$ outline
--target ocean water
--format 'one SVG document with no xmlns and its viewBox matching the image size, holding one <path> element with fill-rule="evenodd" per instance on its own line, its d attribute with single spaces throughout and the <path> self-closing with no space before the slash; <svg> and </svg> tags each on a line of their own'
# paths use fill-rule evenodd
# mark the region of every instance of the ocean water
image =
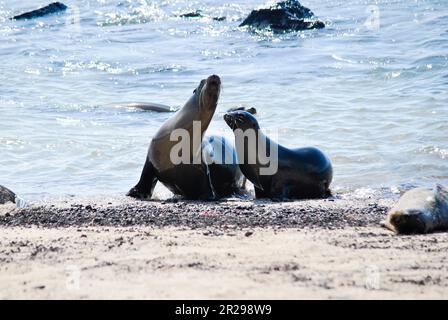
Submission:
<svg viewBox="0 0 448 320">
<path fill-rule="evenodd" d="M 11 21 L 7 17 L 45 5 L 50 1 L 24 1 L 0 0 L 0 183 L 12 189 L 26 199 L 34 200 L 47 197 L 72 196 L 122 195 L 137 182 L 144 162 L 149 141 L 158 128 L 171 114 L 112 108 L 107 105 L 118 102 L 147 101 L 179 106 L 185 102 L 201 79 L 211 74 L 221 75 L 223 88 L 217 112 L 208 132 L 232 135 L 222 119 L 222 112 L 231 107 L 242 105 L 257 107 L 260 126 L 276 132 L 280 143 L 293 147 L 314 145 L 325 151 L 333 161 L 334 171 L 333 189 L 341 194 L 360 195 L 395 193 L 410 186 L 431 186 L 437 183 L 448 184 L 448 2 L 444 0 L 305 0 L 301 3 L 310 8 L 328 26 L 324 29 L 284 34 L 248 31 L 237 26 L 251 10 L 266 3 L 262 1 L 180 0 L 152 1 L 64 0 L 71 9 L 65 13 L 29 21 Z M 215 21 L 209 18 L 187 19 L 175 16 L 198 9 L 208 16 L 227 16 L 226 21 Z M 157 187 L 157 196 L 170 196 L 166 189 Z"/>
</svg>

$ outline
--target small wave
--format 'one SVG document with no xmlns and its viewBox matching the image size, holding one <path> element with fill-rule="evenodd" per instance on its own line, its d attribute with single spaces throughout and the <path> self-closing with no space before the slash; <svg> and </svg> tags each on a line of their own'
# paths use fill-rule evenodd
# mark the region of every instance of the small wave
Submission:
<svg viewBox="0 0 448 320">
<path fill-rule="evenodd" d="M 172 64 L 170 65 L 158 65 L 149 67 L 139 68 L 133 69 L 135 68 L 130 68 L 127 72 L 135 75 L 144 74 L 160 73 L 171 72 L 175 73 L 183 71 L 187 70 L 186 69 L 186 68 L 180 65 Z"/>
<path fill-rule="evenodd" d="M 430 56 L 418 59 L 413 62 L 413 64 L 417 70 L 421 69 L 425 70 L 429 70 L 438 67 L 444 67 L 448 66 L 448 56 L 442 55 L 438 55 L 434 56 Z"/>
<path fill-rule="evenodd" d="M 0 145 L 13 146 L 18 146 L 27 144 L 27 142 L 21 139 L 17 138 L 0 138 Z"/>
<path fill-rule="evenodd" d="M 123 69 L 117 66 L 112 66 L 111 64 L 99 61 L 93 60 L 88 62 L 78 62 L 66 61 L 62 69 L 62 74 L 65 75 L 69 73 L 75 73 L 81 70 L 94 70 L 103 71 L 112 74 L 119 74 L 123 72 Z"/>
<path fill-rule="evenodd" d="M 76 73 L 80 71 L 87 70 L 95 70 L 104 72 L 115 75 L 135 75 L 172 72 L 173 73 L 185 71 L 186 67 L 179 65 L 175 64 L 163 65 L 156 65 L 145 67 L 140 68 L 136 68 L 129 66 L 122 66 L 118 63 L 113 63 L 115 64 L 94 60 L 90 60 L 92 61 L 82 62 L 68 61 L 64 62 L 62 68 L 60 67 L 61 63 L 55 63 L 56 65 L 59 64 L 59 68 L 61 68 L 62 74 L 65 75 L 72 73 Z M 54 68 L 50 70 L 54 73 Z"/>
<path fill-rule="evenodd" d="M 72 126 L 80 126 L 82 125 L 82 121 L 80 119 L 68 118 L 56 118 L 56 121 L 61 124 L 61 125 L 65 127 Z"/>
<path fill-rule="evenodd" d="M 353 64 L 357 63 L 356 61 L 344 58 L 341 57 L 335 54 L 332 54 L 331 56 L 334 60 L 342 62 L 345 62 Z"/>
<path fill-rule="evenodd" d="M 111 12 L 107 13 L 95 12 L 100 16 L 104 17 L 104 21 L 99 22 L 96 24 L 102 27 L 111 26 L 120 26 L 127 25 L 142 24 L 150 22 L 159 21 L 167 18 L 167 16 L 163 10 L 159 8 L 156 4 L 148 4 L 134 9 L 130 12 Z"/>
<path fill-rule="evenodd" d="M 448 159 L 448 149 L 446 149 L 434 146 L 429 146 L 422 148 L 418 151 L 425 153 L 425 154 L 429 154 L 436 155 L 442 159 Z"/>
</svg>

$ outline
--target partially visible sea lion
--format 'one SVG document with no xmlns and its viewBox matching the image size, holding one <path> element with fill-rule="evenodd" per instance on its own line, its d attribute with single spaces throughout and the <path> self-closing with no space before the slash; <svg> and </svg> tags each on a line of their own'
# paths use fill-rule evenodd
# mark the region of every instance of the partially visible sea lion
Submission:
<svg viewBox="0 0 448 320">
<path fill-rule="evenodd" d="M 275 32 L 294 31 L 325 28 L 325 24 L 323 22 L 313 19 L 314 15 L 311 10 L 303 6 L 296 0 L 285 0 L 287 1 L 282 1 L 268 8 L 263 9 L 253 10 L 240 25 L 240 27 L 245 26 L 249 26 L 253 28 L 262 29 L 268 28 Z"/>
<path fill-rule="evenodd" d="M 10 202 L 15 203 L 16 201 L 16 196 L 14 192 L 5 187 L 0 185 L 0 204 L 4 204 Z"/>
<path fill-rule="evenodd" d="M 204 139 L 204 134 L 215 112 L 221 88 L 221 79 L 216 75 L 211 75 L 206 79 L 202 80 L 186 104 L 162 125 L 151 141 L 142 173 L 139 182 L 128 192 L 128 196 L 141 199 L 147 199 L 151 197 L 157 181 L 161 182 L 176 195 L 180 195 L 188 199 L 215 199 L 229 196 L 239 191 L 242 186 L 244 178 L 236 162 L 207 164 L 203 161 L 194 161 L 204 159 L 216 159 L 219 150 L 227 150 L 229 143 L 223 138 Z M 173 132 L 186 132 L 190 137 L 188 154 L 181 155 L 189 160 L 188 162 L 174 163 L 171 157 L 171 150 L 181 142 L 170 137 Z M 194 123 L 200 123 L 199 144 L 195 144 L 194 131 Z"/>
<path fill-rule="evenodd" d="M 28 12 L 12 17 L 11 19 L 16 20 L 23 20 L 32 19 L 45 16 L 48 15 L 65 11 L 68 7 L 62 3 L 58 2 L 55 2 L 39 9 Z"/>
<path fill-rule="evenodd" d="M 202 10 L 197 10 L 193 12 L 188 12 L 180 14 L 179 17 L 186 18 L 202 18 L 207 17 L 212 19 L 213 20 L 218 21 L 222 21 L 226 20 L 226 17 L 223 16 L 219 17 L 210 17 L 202 13 Z"/>
<path fill-rule="evenodd" d="M 438 184 L 435 189 L 419 188 L 412 189 L 404 193 L 401 197 L 398 202 L 388 213 L 386 220 L 383 224 L 383 226 L 399 234 L 412 234 L 427 233 L 435 231 L 448 230 L 448 190 Z"/>
<path fill-rule="evenodd" d="M 177 111 L 177 108 L 162 104 L 156 103 L 134 102 L 124 102 L 122 103 L 116 103 L 109 105 L 109 106 L 117 108 L 131 108 L 138 109 L 146 111 L 165 112 L 173 112 Z"/>
<path fill-rule="evenodd" d="M 224 119 L 235 134 L 237 129 L 241 129 L 241 132 L 247 132 L 247 130 L 251 130 L 255 131 L 256 141 L 252 141 L 256 147 L 255 163 L 251 164 L 248 160 L 250 157 L 247 153 L 254 149 L 249 146 L 250 140 L 244 139 L 243 148 L 237 147 L 237 155 L 240 168 L 247 179 L 254 183 L 256 198 L 289 199 L 322 198 L 330 195 L 329 187 L 332 180 L 333 171 L 330 160 L 323 152 L 316 148 L 312 147 L 289 149 L 271 140 L 263 134 L 255 117 L 246 111 L 235 111 L 224 114 Z M 278 165 L 276 173 L 271 174 L 260 174 L 260 169 L 267 167 L 266 162 L 260 160 L 260 155 L 268 155 L 272 160 L 276 160 Z M 273 159 L 276 155 L 269 154 L 273 149 L 278 151 L 277 158 Z"/>
</svg>

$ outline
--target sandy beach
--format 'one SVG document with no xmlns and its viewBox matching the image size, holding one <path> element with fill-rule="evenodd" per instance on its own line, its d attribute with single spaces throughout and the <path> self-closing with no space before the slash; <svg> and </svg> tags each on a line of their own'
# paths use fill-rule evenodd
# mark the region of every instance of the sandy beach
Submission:
<svg viewBox="0 0 448 320">
<path fill-rule="evenodd" d="M 0 224 L 0 299 L 30 298 L 35 299 L 103 299 L 107 298 L 146 299 L 350 299 L 448 298 L 447 255 L 448 237 L 446 233 L 412 236 L 397 236 L 379 226 L 393 200 L 349 200 L 339 199 L 278 203 L 272 202 L 231 200 L 216 202 L 157 201 L 142 202 L 122 198 L 90 201 L 76 199 L 44 204 L 35 204 L 24 210 L 6 206 L 1 207 Z"/>
</svg>

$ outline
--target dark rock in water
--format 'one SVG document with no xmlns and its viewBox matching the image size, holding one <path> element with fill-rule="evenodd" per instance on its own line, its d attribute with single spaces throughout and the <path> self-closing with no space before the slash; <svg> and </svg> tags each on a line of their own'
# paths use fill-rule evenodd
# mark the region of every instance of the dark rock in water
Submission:
<svg viewBox="0 0 448 320">
<path fill-rule="evenodd" d="M 65 11 L 68 7 L 62 3 L 58 2 L 55 2 L 39 9 L 28 12 L 15 16 L 11 19 L 17 20 L 21 20 L 32 19 L 45 16 L 51 14 L 57 13 Z"/>
<path fill-rule="evenodd" d="M 8 202 L 12 202 L 15 203 L 15 199 L 16 197 L 14 193 L 10 190 L 0 185 L 0 204 L 4 204 Z"/>
<path fill-rule="evenodd" d="M 253 10 L 245 20 L 239 26 L 248 26 L 259 29 L 270 28 L 275 32 L 290 31 L 294 31 L 325 28 L 325 24 L 322 22 L 317 20 L 313 20 L 314 16 L 313 12 L 309 9 L 303 6 L 296 0 L 288 0 L 277 3 L 277 4 L 266 9 Z"/>
<path fill-rule="evenodd" d="M 180 14 L 179 17 L 188 18 L 199 18 L 208 17 L 204 15 L 203 15 L 201 10 L 197 10 L 193 12 L 183 13 L 185 14 Z M 226 20 L 226 17 L 212 17 L 213 20 L 218 21 L 222 21 Z"/>
</svg>

